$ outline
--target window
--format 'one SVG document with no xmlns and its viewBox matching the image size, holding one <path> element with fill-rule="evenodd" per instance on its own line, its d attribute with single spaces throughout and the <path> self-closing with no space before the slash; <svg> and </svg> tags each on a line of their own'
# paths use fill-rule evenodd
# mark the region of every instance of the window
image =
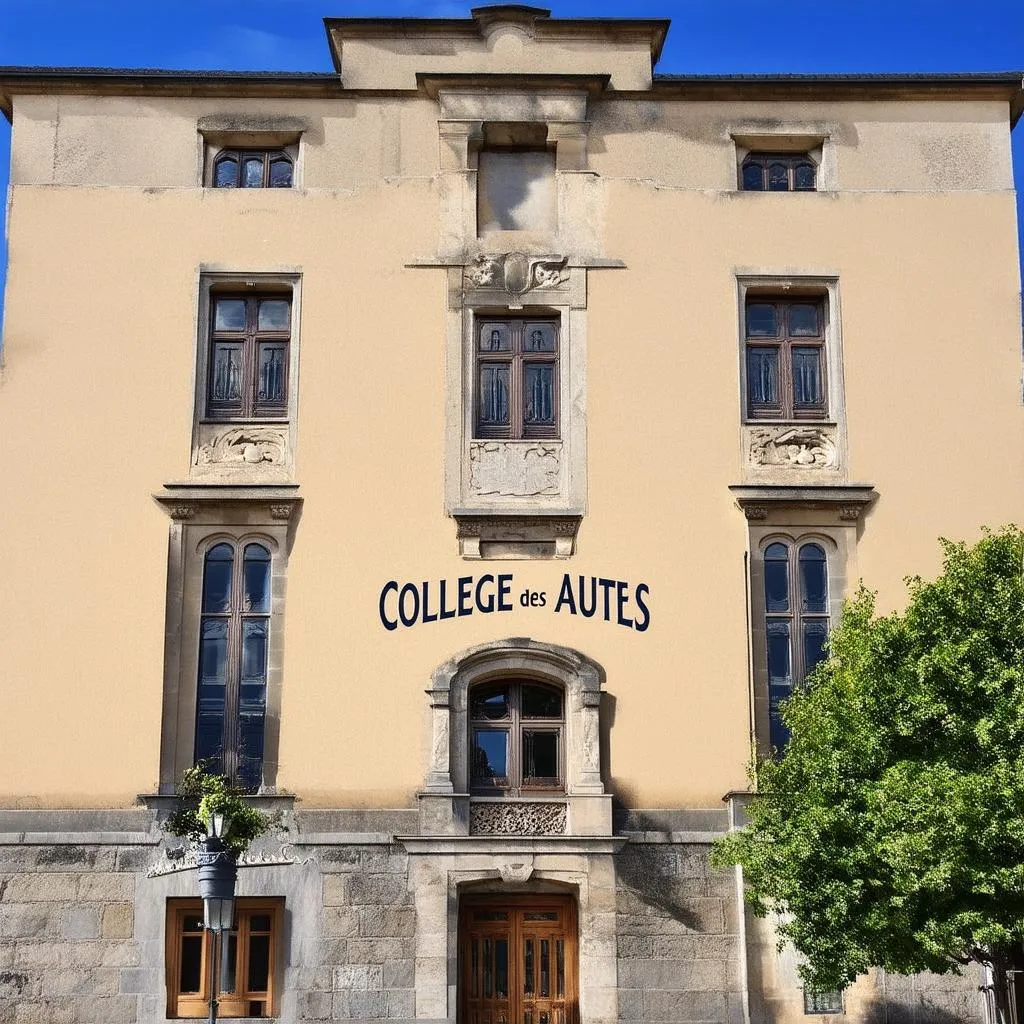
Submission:
<svg viewBox="0 0 1024 1024">
<path fill-rule="evenodd" d="M 825 373 L 825 303 L 820 299 L 808 297 L 785 301 L 748 294 L 745 307 L 746 415 L 752 419 L 824 419 L 828 413 Z"/>
<path fill-rule="evenodd" d="M 563 692 L 557 687 L 538 682 L 505 680 L 501 682 L 478 685 L 470 691 L 470 785 L 472 791 L 514 796 L 529 790 L 559 791 L 564 789 L 563 754 L 564 710 Z"/>
<path fill-rule="evenodd" d="M 209 1010 L 211 973 L 216 972 L 218 1011 L 220 1017 L 271 1017 L 277 1014 L 277 979 L 278 949 L 282 934 L 283 900 L 239 898 L 235 904 L 235 928 L 222 936 L 214 963 L 211 933 L 204 930 L 202 901 L 190 899 L 168 900 L 167 945 L 167 968 L 168 1018 L 206 1017 Z"/>
<path fill-rule="evenodd" d="M 789 732 L 779 713 L 779 706 L 825 656 L 825 644 L 829 628 L 829 596 L 827 559 L 824 548 L 817 542 L 806 542 L 798 545 L 774 541 L 764 548 L 764 594 L 769 700 L 770 744 L 780 749 L 788 742 Z"/>
<path fill-rule="evenodd" d="M 219 419 L 285 417 L 288 410 L 288 379 L 291 327 L 291 297 L 285 294 L 258 294 L 216 293 L 211 296 L 211 323 L 206 404 L 207 417 Z"/>
<path fill-rule="evenodd" d="M 844 1012 L 842 990 L 827 990 L 817 991 L 804 989 L 804 1011 L 805 1015 L 820 1014 L 840 1014 Z"/>
<path fill-rule="evenodd" d="M 215 771 L 224 773 L 246 790 L 256 791 L 262 783 L 269 630 L 271 607 L 271 552 L 261 543 L 234 544 L 220 541 L 206 552 L 203 572 L 196 713 L 195 760 L 208 760 Z"/>
<path fill-rule="evenodd" d="M 479 319 L 477 327 L 476 362 L 476 436 L 480 438 L 553 438 L 558 436 L 558 322 L 554 320 L 514 319 Z"/>
<path fill-rule="evenodd" d="M 214 188 L 291 188 L 293 184 L 293 163 L 288 154 L 281 150 L 241 150 L 227 149 L 220 152 L 215 159 L 212 184 Z"/>
<path fill-rule="evenodd" d="M 773 154 L 751 153 L 743 160 L 741 168 L 741 189 L 751 191 L 816 191 L 816 164 L 806 153 L 793 153 Z"/>
</svg>

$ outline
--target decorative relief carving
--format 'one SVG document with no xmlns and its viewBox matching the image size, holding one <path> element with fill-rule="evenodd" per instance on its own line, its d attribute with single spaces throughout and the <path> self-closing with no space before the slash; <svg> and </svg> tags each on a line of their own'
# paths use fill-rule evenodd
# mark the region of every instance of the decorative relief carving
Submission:
<svg viewBox="0 0 1024 1024">
<path fill-rule="evenodd" d="M 567 812 L 565 803 L 537 802 L 491 802 L 470 804 L 470 835 L 561 835 L 565 833 Z"/>
<path fill-rule="evenodd" d="M 762 505 L 744 505 L 743 510 L 747 520 L 763 520 L 768 518 L 769 511 L 767 507 Z"/>
<path fill-rule="evenodd" d="M 753 429 L 750 434 L 749 451 L 750 462 L 756 466 L 790 467 L 806 469 L 834 469 L 838 463 L 837 447 L 830 430 L 819 426 L 797 426 L 793 427 L 766 427 Z"/>
<path fill-rule="evenodd" d="M 470 443 L 470 485 L 474 494 L 481 495 L 523 496 L 556 495 L 560 492 L 560 445 L 541 442 L 527 442 L 488 441 Z"/>
<path fill-rule="evenodd" d="M 229 464 L 255 466 L 263 464 L 278 465 L 284 460 L 287 444 L 285 430 L 269 427 L 245 426 L 231 429 L 216 437 L 209 443 L 200 445 L 195 462 L 200 465 L 217 464 Z"/>
<path fill-rule="evenodd" d="M 271 504 L 269 507 L 271 517 L 277 520 L 290 520 L 293 511 L 294 505 L 290 503 L 288 504 Z"/>
<path fill-rule="evenodd" d="M 843 505 L 839 507 L 838 515 L 840 520 L 847 521 L 854 521 L 858 520 L 862 511 L 865 506 L 852 504 L 850 505 Z"/>
<path fill-rule="evenodd" d="M 196 510 L 194 504 L 177 504 L 169 507 L 169 514 L 173 520 L 181 520 L 193 518 Z"/>
<path fill-rule="evenodd" d="M 568 257 L 555 255 L 531 256 L 517 252 L 503 254 L 482 254 L 477 256 L 472 264 L 466 267 L 465 275 L 467 286 L 479 288 L 501 288 L 511 296 L 516 299 L 532 289 L 546 289 L 559 287 L 569 279 L 565 267 Z"/>
<path fill-rule="evenodd" d="M 499 860 L 497 866 L 499 874 L 503 882 L 521 884 L 526 882 L 533 876 L 534 866 L 532 858 L 528 860 L 516 861 Z"/>
</svg>

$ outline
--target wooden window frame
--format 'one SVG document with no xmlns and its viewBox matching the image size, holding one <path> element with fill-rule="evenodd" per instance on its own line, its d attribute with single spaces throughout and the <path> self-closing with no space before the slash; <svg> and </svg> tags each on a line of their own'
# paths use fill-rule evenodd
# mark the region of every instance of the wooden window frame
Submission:
<svg viewBox="0 0 1024 1024">
<path fill-rule="evenodd" d="M 196 711 L 194 735 L 194 760 L 200 760 L 198 748 L 200 733 L 199 729 L 201 677 L 203 650 L 203 623 L 210 618 L 227 621 L 224 711 L 220 772 L 247 791 L 258 791 L 259 787 L 245 787 L 240 775 L 242 757 L 240 720 L 242 657 L 242 644 L 245 621 L 262 620 L 266 621 L 267 635 L 265 645 L 267 663 L 264 667 L 264 733 L 260 767 L 261 786 L 266 752 L 266 720 L 269 691 L 269 659 L 273 612 L 273 582 L 275 546 L 268 538 L 249 536 L 241 539 L 214 537 L 204 548 L 202 555 L 202 573 L 199 602 L 199 652 L 196 667 Z M 207 560 L 214 549 L 223 544 L 233 548 L 230 606 L 228 612 L 207 612 L 204 608 Z M 269 553 L 268 572 L 270 581 L 268 594 L 269 608 L 264 612 L 247 611 L 244 607 L 244 586 L 245 549 L 251 545 L 258 545 Z"/>
<path fill-rule="evenodd" d="M 747 420 L 822 421 L 829 419 L 828 345 L 828 304 L 825 297 L 819 293 L 781 297 L 776 294 L 763 294 L 747 290 L 743 308 L 745 407 Z M 749 363 L 749 355 L 752 350 L 773 348 L 778 351 L 779 391 L 780 401 L 776 404 L 756 403 L 752 400 Z M 821 403 L 796 405 L 793 384 L 793 348 L 813 348 L 818 350 Z M 751 305 L 770 305 L 775 307 L 779 330 L 775 336 L 751 335 L 749 330 L 748 311 Z M 815 336 L 790 334 L 789 309 L 797 305 L 813 305 L 817 308 L 818 332 Z"/>
<path fill-rule="evenodd" d="M 243 292 L 230 288 L 218 289 L 210 291 L 205 389 L 205 416 L 211 420 L 234 420 L 287 419 L 289 409 L 291 345 L 294 331 L 294 306 L 292 292 L 288 290 L 249 291 Z M 242 379 L 241 396 L 238 402 L 217 401 L 213 396 L 216 344 L 239 343 L 242 348 Z M 284 397 L 283 403 L 261 402 L 258 397 L 259 377 L 259 348 L 261 344 L 277 342 L 284 345 L 282 393 Z M 287 301 L 289 311 L 288 330 L 260 329 L 258 325 L 259 302 L 267 299 Z M 240 300 L 246 302 L 246 327 L 239 331 L 216 329 L 217 302 L 222 300 Z"/>
<path fill-rule="evenodd" d="M 487 680 L 475 684 L 469 689 L 467 698 L 469 759 L 468 778 L 471 794 L 481 796 L 501 796 L 516 797 L 529 794 L 565 794 L 566 693 L 563 688 L 547 681 L 524 677 L 508 677 Z M 508 734 L 508 775 L 500 785 L 483 785 L 473 779 L 474 731 L 479 728 L 506 730 Z M 527 781 L 522 777 L 523 764 L 524 735 L 525 731 L 552 732 L 557 734 L 558 778 L 551 781 Z M 556 718 L 525 718 L 522 714 L 522 687 L 531 685 L 543 687 L 559 692 L 561 702 L 561 715 Z M 509 690 L 509 714 L 504 718 L 473 717 L 473 697 L 474 691 L 505 685 Z"/>
<path fill-rule="evenodd" d="M 559 399 L 560 355 L 560 320 L 559 316 L 484 316 L 475 318 L 473 337 L 473 411 L 474 439 L 507 439 L 514 440 L 539 438 L 558 439 L 560 435 L 560 403 Z M 485 425 L 481 424 L 480 370 L 486 365 L 507 365 L 509 369 L 509 425 Z M 525 422 L 523 399 L 526 367 L 536 364 L 553 366 L 552 383 L 552 424 L 530 424 Z M 524 342 L 528 327 L 533 324 L 550 326 L 553 331 L 554 344 L 551 352 L 525 351 Z M 508 327 L 510 346 L 509 351 L 482 351 L 480 340 L 484 331 L 489 329 L 493 323 Z"/>
<path fill-rule="evenodd" d="M 246 188 L 293 188 L 295 177 L 295 160 L 282 148 L 246 148 L 228 147 L 218 151 L 211 162 L 212 172 L 210 187 L 217 189 Z M 261 158 L 263 162 L 262 180 L 260 186 L 242 186 L 242 178 L 245 160 Z M 291 168 L 291 179 L 287 186 L 270 184 L 270 165 L 277 160 L 285 160 Z M 217 185 L 217 170 L 220 163 L 230 159 L 236 160 L 238 167 L 234 185 Z"/>
<path fill-rule="evenodd" d="M 264 1017 L 273 1018 L 279 1015 L 281 945 L 283 940 L 284 897 L 240 897 L 235 900 L 235 930 L 237 937 L 236 981 L 240 983 L 241 991 L 224 994 L 220 992 L 219 970 L 217 982 L 218 1017 L 226 1018 L 249 1018 L 249 1002 L 262 1001 L 265 1005 Z M 210 958 L 212 950 L 212 933 L 204 929 L 200 967 L 200 992 L 181 994 L 180 988 L 181 944 L 185 916 L 204 914 L 202 900 L 194 898 L 171 898 L 167 901 L 166 924 L 166 958 L 167 1018 L 207 1018 L 210 998 Z M 249 921 L 257 914 L 271 915 L 268 981 L 266 993 L 247 993 Z"/>
<path fill-rule="evenodd" d="M 771 675 L 769 651 L 770 641 L 770 623 L 785 622 L 789 627 L 789 640 L 790 694 L 803 685 L 808 673 L 805 656 L 804 625 L 811 621 L 825 622 L 827 636 L 832 626 L 832 561 L 827 543 L 817 536 L 804 536 L 794 540 L 787 537 L 769 537 L 762 542 L 760 551 L 763 570 L 764 592 L 761 596 L 765 628 L 765 645 L 764 652 L 769 699 L 769 743 L 777 749 L 780 745 L 773 742 Z M 802 582 L 800 576 L 800 552 L 809 545 L 817 546 L 824 555 L 825 577 L 825 612 L 805 610 L 802 606 Z M 776 560 L 767 558 L 768 549 L 777 544 L 787 548 L 787 602 L 790 610 L 783 612 L 769 610 L 767 595 L 768 563 Z"/>
<path fill-rule="evenodd" d="M 817 192 L 819 173 L 818 163 L 806 152 L 782 152 L 778 153 L 758 152 L 750 152 L 743 160 L 740 167 L 739 186 L 742 191 L 771 192 Z M 775 189 L 768 187 L 770 183 L 769 170 L 771 165 L 783 165 L 787 173 L 787 189 Z M 797 166 L 808 165 L 813 171 L 814 183 L 811 188 L 797 187 L 796 180 Z M 746 182 L 746 174 L 748 167 L 759 167 L 761 172 L 761 188 L 749 188 Z"/>
</svg>

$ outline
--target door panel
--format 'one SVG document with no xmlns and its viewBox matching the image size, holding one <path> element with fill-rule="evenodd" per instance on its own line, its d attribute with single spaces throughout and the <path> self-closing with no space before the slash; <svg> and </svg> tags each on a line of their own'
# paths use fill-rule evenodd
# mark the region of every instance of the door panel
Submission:
<svg viewBox="0 0 1024 1024">
<path fill-rule="evenodd" d="M 459 947 L 459 1024 L 575 1024 L 577 999 L 577 947 L 575 906 L 570 898 L 557 896 L 512 897 L 504 896 L 465 898 L 460 911 Z"/>
</svg>

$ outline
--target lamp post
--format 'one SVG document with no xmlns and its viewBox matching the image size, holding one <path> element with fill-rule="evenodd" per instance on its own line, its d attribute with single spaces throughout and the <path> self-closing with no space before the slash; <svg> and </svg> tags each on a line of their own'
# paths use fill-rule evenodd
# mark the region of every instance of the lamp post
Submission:
<svg viewBox="0 0 1024 1024">
<path fill-rule="evenodd" d="M 217 952 L 219 947 L 221 958 L 224 954 L 223 932 L 230 931 L 233 922 L 235 885 L 237 876 L 237 864 L 235 854 L 224 844 L 224 838 L 231 825 L 222 814 L 212 814 L 207 822 L 207 839 L 201 844 L 197 854 L 200 893 L 204 904 L 204 926 L 211 933 L 210 954 L 210 1000 L 209 1023 L 213 1024 L 217 1018 Z"/>
</svg>

